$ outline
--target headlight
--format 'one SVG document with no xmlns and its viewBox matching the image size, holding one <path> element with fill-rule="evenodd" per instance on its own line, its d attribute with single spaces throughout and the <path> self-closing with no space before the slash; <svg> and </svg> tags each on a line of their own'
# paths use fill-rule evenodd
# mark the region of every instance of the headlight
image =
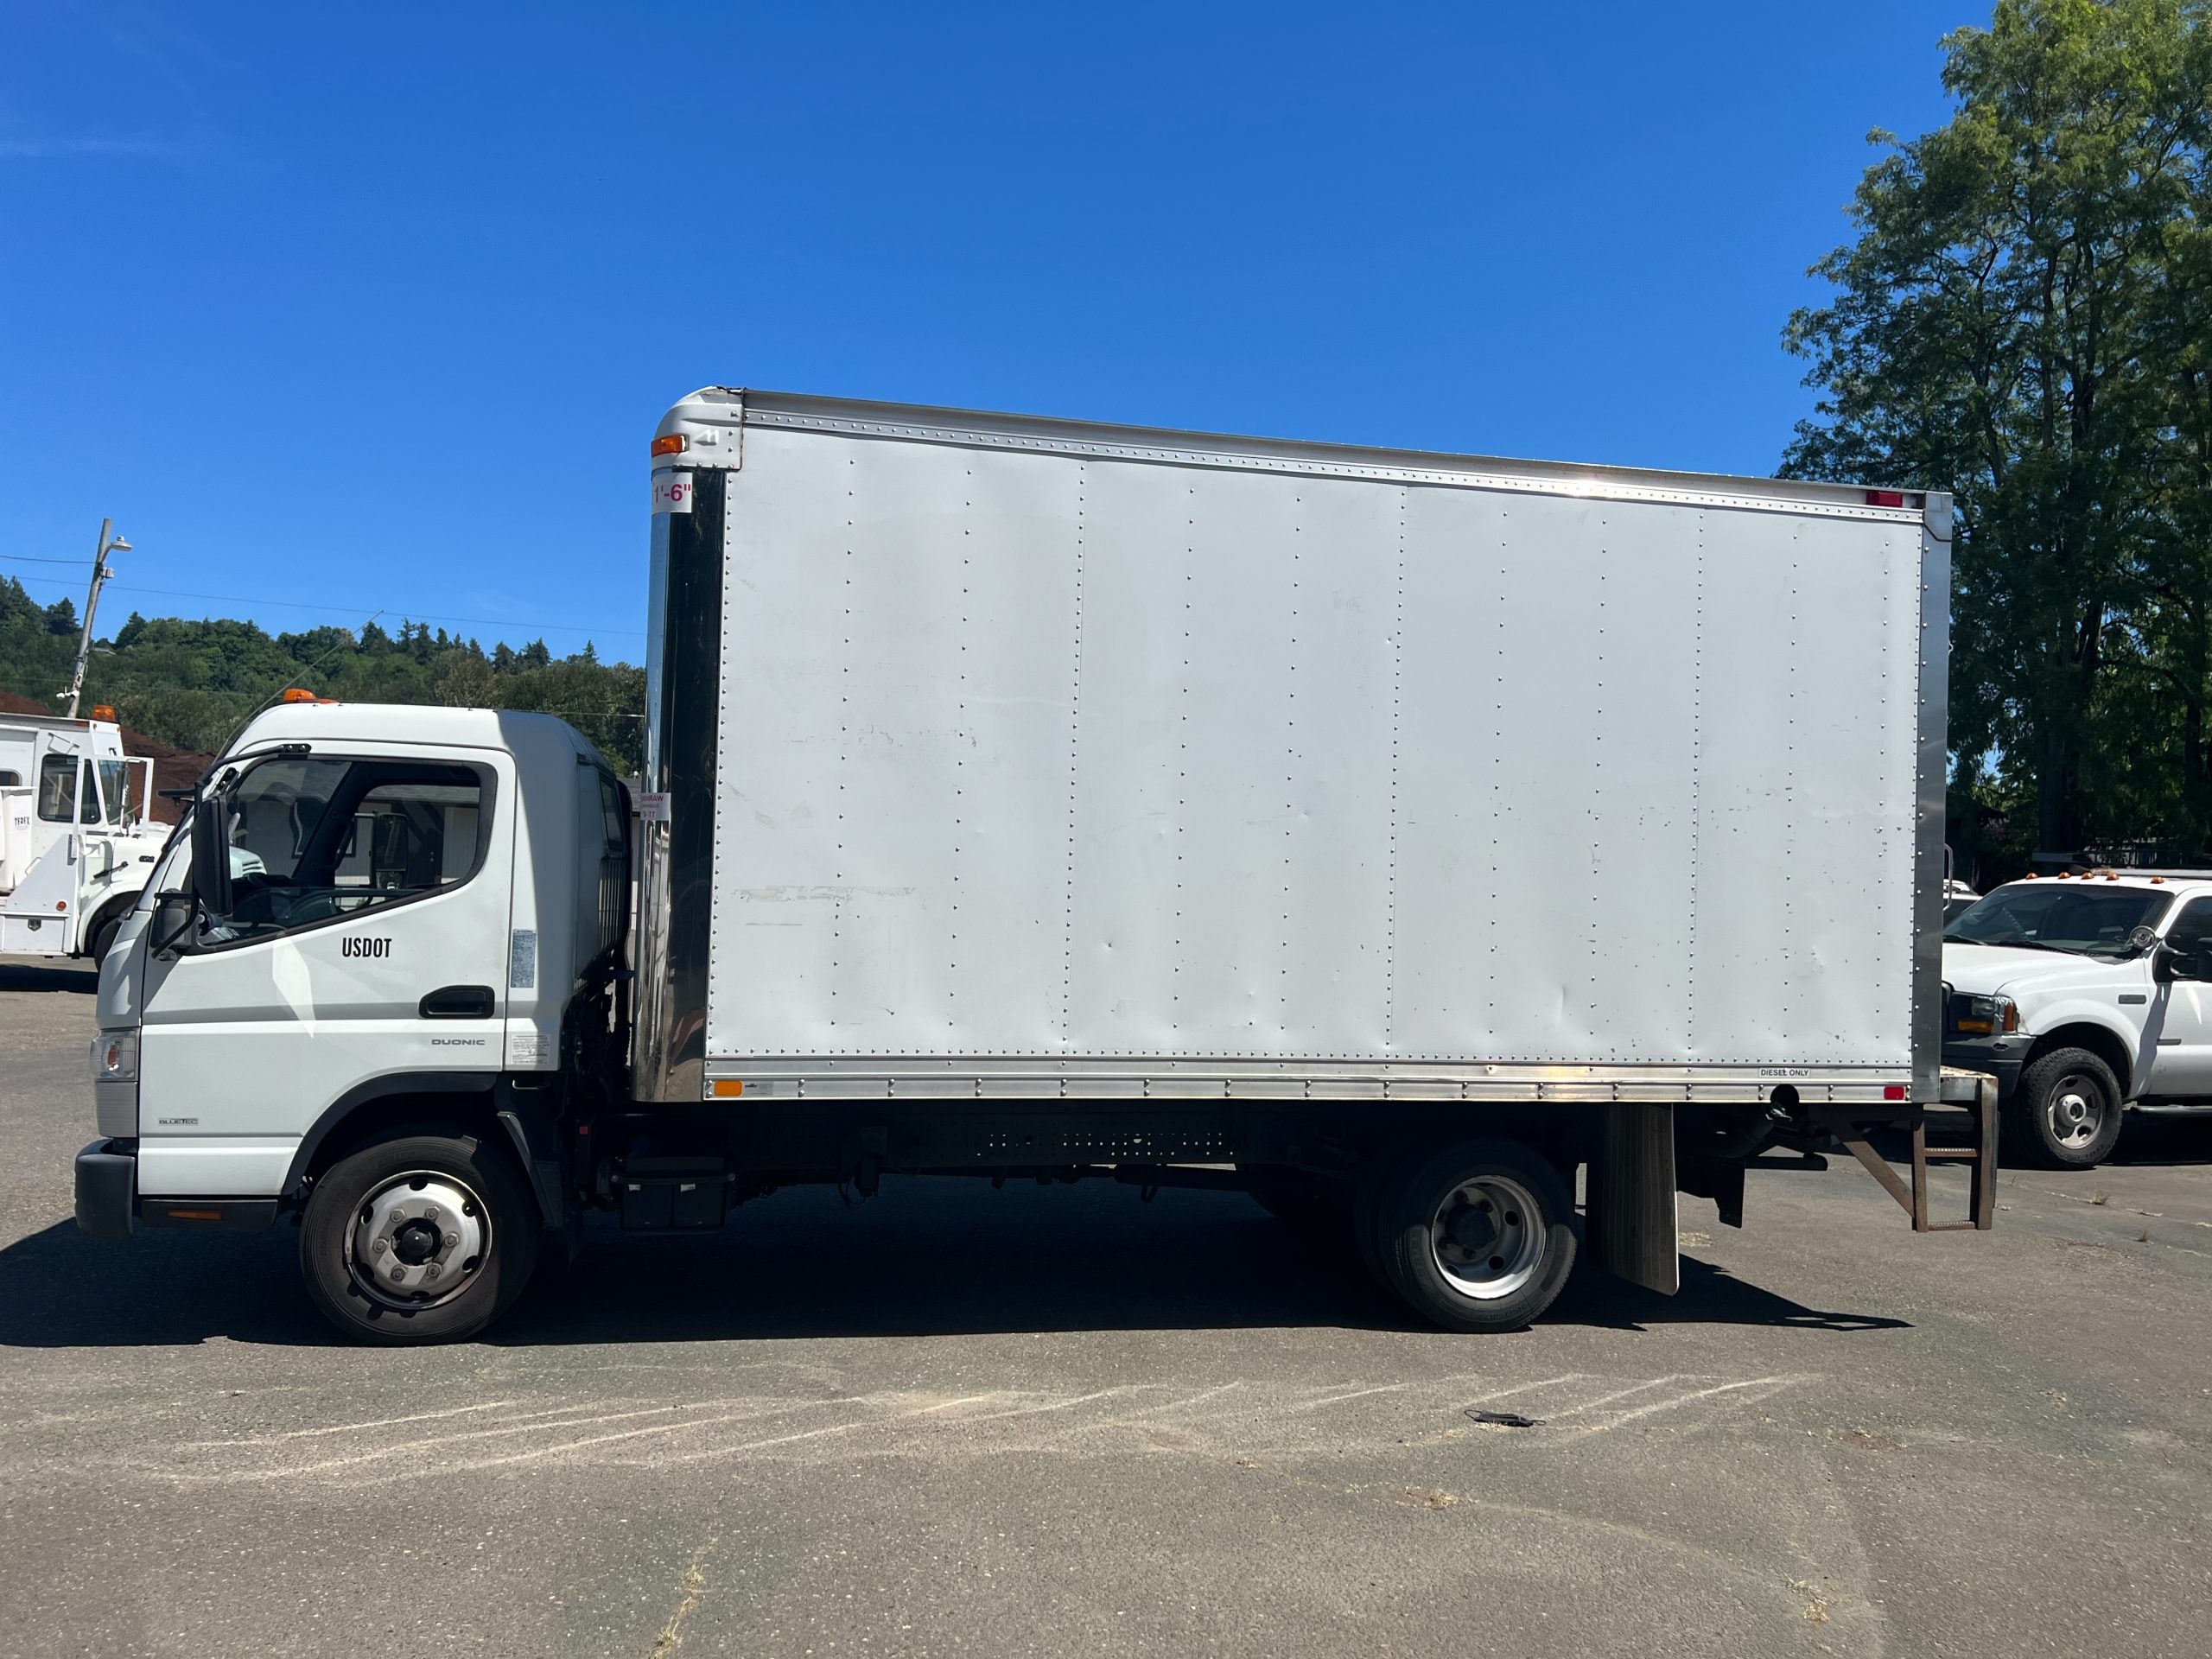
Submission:
<svg viewBox="0 0 2212 1659">
<path fill-rule="evenodd" d="M 1953 1033 L 1966 1035 L 1993 1035 L 2015 1033 L 2020 1029 L 2019 1012 L 2012 999 L 2002 995 L 1954 994 L 1947 1001 L 1947 1029 Z"/>
<path fill-rule="evenodd" d="M 139 1031 L 131 1028 L 98 1033 L 91 1049 L 91 1072 L 94 1082 L 126 1082 L 137 1080 Z"/>
</svg>

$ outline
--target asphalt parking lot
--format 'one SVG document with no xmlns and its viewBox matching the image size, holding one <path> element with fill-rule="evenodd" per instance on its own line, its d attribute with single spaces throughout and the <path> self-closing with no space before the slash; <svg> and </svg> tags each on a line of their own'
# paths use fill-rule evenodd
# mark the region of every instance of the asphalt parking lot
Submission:
<svg viewBox="0 0 2212 1659">
<path fill-rule="evenodd" d="M 2005 1172 L 1996 1232 L 1914 1237 L 1890 1200 L 1853 1168 L 1754 1174 L 1743 1233 L 1684 1198 L 1685 1288 L 1669 1300 L 1587 1275 L 1540 1328 L 1511 1338 L 1454 1338 L 1414 1328 L 1344 1260 L 1302 1248 L 1239 1195 L 905 1183 L 847 1212 L 834 1192 L 792 1192 L 747 1208 L 714 1239 L 605 1237 L 479 1344 L 395 1353 L 340 1347 L 297 1288 L 294 1235 L 89 1241 L 71 1224 L 70 1157 L 89 1138 L 90 975 L 0 959 L 0 1651 L 21 1655 L 432 1653 L 521 1655 L 1788 1653 L 2202 1655 L 2212 1579 L 2212 1125 L 2134 1124 L 2114 1164 L 2082 1176 Z M 1524 1413 L 1535 1427 L 1478 1426 L 1476 1407 Z"/>
</svg>

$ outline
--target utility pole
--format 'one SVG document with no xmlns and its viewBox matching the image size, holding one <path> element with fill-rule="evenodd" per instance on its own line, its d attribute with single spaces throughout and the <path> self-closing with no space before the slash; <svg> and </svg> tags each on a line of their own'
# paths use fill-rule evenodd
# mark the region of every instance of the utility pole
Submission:
<svg viewBox="0 0 2212 1659">
<path fill-rule="evenodd" d="M 94 618 L 101 587 L 112 573 L 105 563 L 110 551 L 130 551 L 130 544 L 124 538 L 111 535 L 112 519 L 103 518 L 93 571 L 84 613 L 79 648 L 67 695 L 67 717 L 76 718 L 92 642 Z"/>
</svg>

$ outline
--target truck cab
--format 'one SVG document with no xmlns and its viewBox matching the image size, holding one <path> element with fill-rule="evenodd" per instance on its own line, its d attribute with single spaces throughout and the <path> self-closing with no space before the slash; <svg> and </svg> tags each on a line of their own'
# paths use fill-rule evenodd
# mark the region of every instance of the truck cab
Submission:
<svg viewBox="0 0 2212 1659">
<path fill-rule="evenodd" d="M 2094 870 L 2081 875 L 2032 876 L 1999 887 L 1948 922 L 1943 944 L 1944 1064 L 1995 1076 L 2007 1153 L 2013 1160 L 2063 1167 L 2090 1167 L 2111 1155 L 2126 1110 L 2178 1114 L 2212 1113 L 2212 873 Z"/>
<path fill-rule="evenodd" d="M 395 1168 L 359 1197 L 378 1223 L 330 1254 L 365 1268 L 322 1288 L 368 1319 L 405 1316 L 419 1336 L 475 1274 L 493 1271 L 492 1222 L 534 1210 L 492 1188 L 551 1159 L 552 1103 L 563 1057 L 590 1058 L 626 920 L 628 820 L 620 785 L 593 747 L 562 721 L 533 714 L 296 702 L 260 715 L 203 784 L 188 834 L 177 837 L 124 929 L 102 978 L 92 1066 L 100 1141 L 79 1160 L 79 1221 L 113 1236 L 139 1225 L 238 1231 L 267 1226 L 283 1208 L 300 1208 L 335 1163 L 415 1122 L 499 1148 L 483 1172 Z M 501 1254 L 518 1287 L 534 1241 L 516 1237 Z"/>
<path fill-rule="evenodd" d="M 119 728 L 112 720 L 0 714 L 0 952 L 103 958 L 148 880 L 168 831 L 151 817 L 152 761 L 124 756 Z"/>
</svg>

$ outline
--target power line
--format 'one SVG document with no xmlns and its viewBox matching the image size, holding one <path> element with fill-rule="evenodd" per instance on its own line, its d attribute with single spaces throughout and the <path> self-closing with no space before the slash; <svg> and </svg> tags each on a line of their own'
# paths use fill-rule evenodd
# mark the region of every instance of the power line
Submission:
<svg viewBox="0 0 2212 1659">
<path fill-rule="evenodd" d="M 527 622 L 512 619 L 467 617 L 416 612 L 401 606 L 378 607 L 378 615 L 397 612 L 409 619 L 513 629 L 644 638 L 644 630 Z M 343 610 L 364 610 L 371 607 L 335 601 L 323 604 L 271 601 L 257 597 L 166 589 L 111 582 L 108 591 L 170 597 L 181 597 L 260 607 L 325 613 Z M 24 583 L 39 582 L 67 588 L 73 585 L 54 577 L 19 577 Z M 79 563 L 84 561 L 55 560 L 40 563 Z M 11 560 L 21 556 L 0 556 Z"/>
<path fill-rule="evenodd" d="M 70 559 L 16 555 L 0 555 L 0 560 L 18 563 L 29 563 L 49 564 L 83 565 L 88 562 L 80 558 Z"/>
</svg>

